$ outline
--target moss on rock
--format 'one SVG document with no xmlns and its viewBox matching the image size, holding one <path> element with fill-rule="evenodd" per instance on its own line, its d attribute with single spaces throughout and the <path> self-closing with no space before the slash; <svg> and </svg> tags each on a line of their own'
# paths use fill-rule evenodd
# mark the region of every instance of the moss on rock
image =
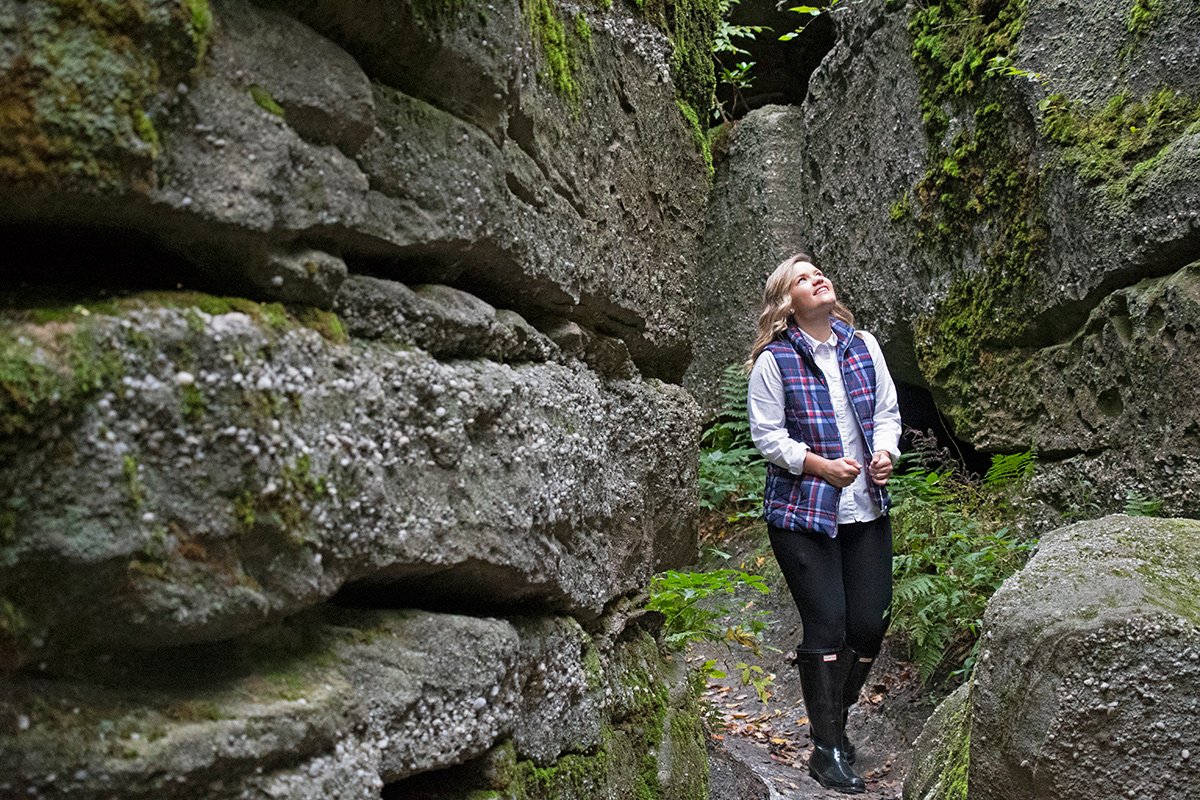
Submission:
<svg viewBox="0 0 1200 800">
<path fill-rule="evenodd" d="M 78 188 L 108 190 L 130 185 L 143 186 L 155 183 L 153 164 L 159 153 L 159 139 L 153 121 L 156 95 L 164 85 L 171 87 L 188 76 L 203 60 L 212 26 L 207 0 L 148 0 L 141 2 L 57 0 L 31 5 L 8 37 L 20 45 L 0 76 L 0 182 L 50 189 Z"/>
<path fill-rule="evenodd" d="M 1032 265 L 1046 236 L 1039 175 L 1021 147 L 1022 122 L 1014 117 L 997 66 L 1011 61 L 1028 6 L 1023 0 L 990 4 L 983 14 L 974 2 L 955 1 L 913 10 L 910 22 L 914 57 L 920 82 L 923 118 L 929 143 L 928 170 L 910 193 L 894 204 L 893 223 L 913 226 L 916 240 L 958 261 L 965 252 L 979 266 L 954 276 L 948 292 L 935 309 L 915 322 L 917 361 L 927 381 L 951 394 L 950 415 L 961 429 L 975 426 L 971 400 L 988 382 L 989 370 L 1008 366 L 1026 331 L 1028 314 L 1023 310 L 1037 283 Z"/>
<path fill-rule="evenodd" d="M 1159 156 L 1200 121 L 1200 100 L 1165 86 L 1146 98 L 1135 98 L 1124 92 L 1113 96 L 1097 110 L 1061 94 L 1053 94 L 1043 100 L 1040 107 L 1044 114 L 1042 129 L 1047 138 L 1064 148 L 1062 154 L 1063 163 L 1075 169 L 1084 181 L 1104 184 L 1111 199 L 1119 200 L 1151 169 Z"/>
</svg>

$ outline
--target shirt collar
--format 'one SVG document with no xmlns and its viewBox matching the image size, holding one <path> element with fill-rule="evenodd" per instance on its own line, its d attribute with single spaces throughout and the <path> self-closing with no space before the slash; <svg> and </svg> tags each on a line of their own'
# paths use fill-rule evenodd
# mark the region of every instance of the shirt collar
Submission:
<svg viewBox="0 0 1200 800">
<path fill-rule="evenodd" d="M 836 332 L 831 332 L 830 336 L 825 340 L 817 340 L 797 325 L 797 329 L 811 348 L 815 350 L 818 346 L 826 345 L 832 348 L 836 347 L 837 343 L 837 337 Z"/>
</svg>

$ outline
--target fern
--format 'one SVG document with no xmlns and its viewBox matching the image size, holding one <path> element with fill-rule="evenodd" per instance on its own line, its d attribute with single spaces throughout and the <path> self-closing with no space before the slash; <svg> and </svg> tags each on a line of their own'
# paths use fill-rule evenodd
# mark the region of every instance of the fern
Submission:
<svg viewBox="0 0 1200 800">
<path fill-rule="evenodd" d="M 1127 489 L 1123 512 L 1130 516 L 1138 516 L 1149 517 L 1160 516 L 1164 500 L 1160 498 L 1147 496 L 1136 490 Z"/>
<path fill-rule="evenodd" d="M 765 462 L 752 443 L 746 411 L 746 402 L 748 377 L 739 365 L 731 365 L 723 370 L 718 392 L 721 401 L 715 421 L 703 432 L 698 477 L 700 506 L 708 510 L 724 511 L 733 519 L 753 518 L 759 514 L 765 480 Z"/>
<path fill-rule="evenodd" d="M 1032 449 L 1009 455 L 993 455 L 991 464 L 984 478 L 984 486 L 993 488 L 1016 482 L 1026 481 L 1032 477 L 1035 466 L 1035 456 Z"/>
<path fill-rule="evenodd" d="M 894 514 L 893 600 L 891 609 L 893 630 L 905 636 L 924 682 L 949 672 L 961 676 L 973 651 L 986 601 L 1005 579 L 1025 562 L 1035 543 L 1021 539 L 1007 522 L 1016 513 L 1007 497 L 1031 477 L 1035 462 L 1032 451 L 1008 456 L 993 456 L 992 467 L 982 480 L 964 478 L 962 469 L 930 470 L 913 466 L 893 478 Z M 908 457 L 906 465 L 921 461 L 918 457 Z"/>
</svg>

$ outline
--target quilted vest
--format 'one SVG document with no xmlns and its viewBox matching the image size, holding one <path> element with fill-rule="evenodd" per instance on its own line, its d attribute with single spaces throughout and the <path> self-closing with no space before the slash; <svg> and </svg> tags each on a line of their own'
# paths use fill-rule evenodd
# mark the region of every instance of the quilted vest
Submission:
<svg viewBox="0 0 1200 800">
<path fill-rule="evenodd" d="M 791 325 L 766 347 L 776 360 L 782 377 L 785 395 L 785 425 L 791 438 L 805 443 L 817 454 L 829 459 L 841 458 L 844 452 L 826 379 L 816 364 L 809 343 L 797 326 Z M 837 513 L 841 490 L 813 474 L 795 475 L 784 468 L 768 463 L 763 516 L 771 525 L 788 530 L 807 529 L 835 537 L 837 533 Z M 873 441 L 876 377 L 875 369 L 866 343 L 849 324 L 835 318 L 830 322 L 837 339 L 837 353 L 845 388 L 869 454 L 874 451 Z M 888 510 L 888 497 L 884 488 L 869 482 L 869 490 L 883 512 Z"/>
</svg>

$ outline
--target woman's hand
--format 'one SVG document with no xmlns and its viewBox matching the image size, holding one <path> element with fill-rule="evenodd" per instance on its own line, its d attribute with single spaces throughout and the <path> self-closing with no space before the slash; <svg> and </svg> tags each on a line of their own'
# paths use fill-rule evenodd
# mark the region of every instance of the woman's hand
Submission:
<svg viewBox="0 0 1200 800">
<path fill-rule="evenodd" d="M 893 471 L 893 465 L 890 453 L 885 450 L 881 450 L 874 453 L 873 457 L 868 467 L 868 474 L 874 483 L 881 486 L 888 482 Z"/>
<path fill-rule="evenodd" d="M 821 478 L 838 488 L 844 488 L 852 484 L 861 472 L 861 465 L 851 457 L 844 457 L 836 459 L 826 459 L 810 451 L 806 455 L 804 470 Z"/>
</svg>

